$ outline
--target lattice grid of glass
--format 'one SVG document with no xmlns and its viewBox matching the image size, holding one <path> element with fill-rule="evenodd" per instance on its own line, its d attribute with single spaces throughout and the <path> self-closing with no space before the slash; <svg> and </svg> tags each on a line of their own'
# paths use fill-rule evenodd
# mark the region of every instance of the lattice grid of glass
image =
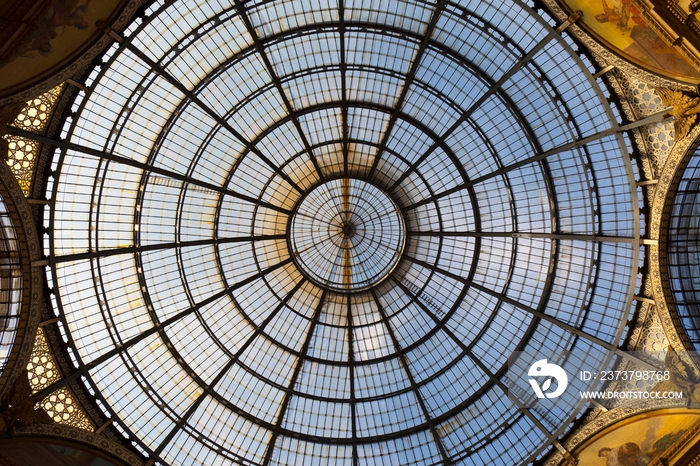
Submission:
<svg viewBox="0 0 700 466">
<path fill-rule="evenodd" d="M 326 182 L 310 191 L 296 208 L 288 225 L 289 246 L 297 264 L 307 277 L 322 287 L 337 291 L 358 291 L 372 286 L 386 278 L 400 260 L 405 241 L 405 228 L 403 218 L 396 204 L 384 193 L 374 186 L 361 180 L 346 178 L 341 178 Z"/>
<path fill-rule="evenodd" d="M 115 420 L 159 464 L 508 464 L 530 461 L 543 452 L 584 406 L 567 406 L 537 421 L 504 394 L 506 358 L 514 351 L 596 349 L 618 343 L 624 332 L 639 263 L 637 196 L 624 138 L 601 90 L 567 40 L 523 2 L 392 1 L 155 2 L 144 21 L 128 28 L 125 41 L 107 51 L 106 65 L 92 74 L 67 133 L 68 146 L 52 166 L 52 278 L 71 344 L 81 364 L 102 359 L 89 371 L 89 382 Z M 324 286 L 310 257 L 303 267 L 295 255 L 294 235 L 303 235 L 292 220 L 310 194 L 330 181 L 346 179 L 371 185 L 389 200 L 372 201 L 369 189 L 357 190 L 357 202 L 396 206 L 398 226 L 384 229 L 404 242 L 397 263 L 381 262 L 381 254 L 363 258 L 354 276 L 362 286 Z M 345 255 L 318 247 L 321 274 Z M 367 281 L 369 260 L 380 258 L 380 279 Z M 328 192 L 328 202 L 344 203 L 342 186 Z M 339 223 L 341 239 L 357 232 Z"/>
<path fill-rule="evenodd" d="M 696 350 L 700 351 L 700 152 L 696 148 L 683 172 L 673 202 L 667 237 L 667 254 L 669 279 L 673 298 L 680 321 Z"/>
<path fill-rule="evenodd" d="M 0 374 L 4 371 L 16 337 L 19 322 L 22 298 L 22 287 L 23 283 L 20 259 L 20 250 L 16 230 L 4 199 L 0 195 Z"/>
</svg>

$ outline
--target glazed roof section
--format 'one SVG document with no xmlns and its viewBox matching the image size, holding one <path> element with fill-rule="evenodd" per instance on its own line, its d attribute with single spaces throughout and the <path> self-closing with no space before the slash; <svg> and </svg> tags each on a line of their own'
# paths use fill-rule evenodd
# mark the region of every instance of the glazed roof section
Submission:
<svg viewBox="0 0 700 466">
<path fill-rule="evenodd" d="M 79 96 L 64 133 L 69 143 L 53 164 L 51 238 L 53 300 L 62 315 L 76 365 L 89 367 L 87 382 L 120 429 L 146 454 L 164 463 L 347 464 L 521 463 L 540 455 L 584 407 L 570 404 L 548 415 L 526 411 L 505 396 L 504 366 L 514 350 L 608 349 L 620 343 L 631 308 L 639 261 L 638 203 L 625 140 L 602 91 L 566 36 L 561 36 L 523 2 L 323 2 L 311 1 L 221 2 L 158 2 L 125 32 L 126 41 L 115 44 L 89 78 L 90 91 Z M 386 191 L 400 208 L 408 231 L 404 256 L 389 278 L 370 290 L 348 294 L 323 291 L 297 270 L 287 248 L 286 230 L 294 205 L 316 185 L 344 175 L 366 180 Z"/>
</svg>

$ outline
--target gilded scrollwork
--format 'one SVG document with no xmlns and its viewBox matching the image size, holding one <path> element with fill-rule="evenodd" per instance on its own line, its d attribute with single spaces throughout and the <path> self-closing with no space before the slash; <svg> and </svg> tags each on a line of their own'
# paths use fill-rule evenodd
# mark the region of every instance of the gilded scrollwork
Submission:
<svg viewBox="0 0 700 466">
<path fill-rule="evenodd" d="M 657 91 L 666 106 L 671 107 L 665 117 L 673 116 L 675 118 L 674 125 L 675 134 L 674 139 L 676 141 L 683 139 L 690 131 L 696 121 L 698 113 L 700 113 L 700 98 L 687 95 L 681 91 L 663 88 L 658 88 Z"/>
</svg>

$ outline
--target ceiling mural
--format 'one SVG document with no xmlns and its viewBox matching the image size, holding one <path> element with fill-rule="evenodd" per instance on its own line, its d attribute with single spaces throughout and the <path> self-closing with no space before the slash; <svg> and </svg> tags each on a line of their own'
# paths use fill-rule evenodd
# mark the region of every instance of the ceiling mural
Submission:
<svg viewBox="0 0 700 466">
<path fill-rule="evenodd" d="M 575 456 L 580 465 L 595 466 L 636 466 L 649 464 L 667 450 L 700 420 L 700 410 L 658 410 L 648 413 L 641 414 L 616 424 L 604 430 L 585 443 Z"/>
<path fill-rule="evenodd" d="M 581 25 L 615 52 L 624 58 L 653 72 L 672 78 L 697 81 L 700 77 L 700 73 L 675 49 L 666 44 L 660 36 L 650 27 L 642 16 L 640 10 L 629 0 L 563 0 L 564 4 L 573 11 L 581 10 L 584 14 L 577 24 Z"/>
<path fill-rule="evenodd" d="M 19 30 L 13 44 L 0 55 L 0 93 L 4 94 L 22 89 L 68 65 L 88 46 L 102 35 L 95 24 L 99 20 L 105 20 L 113 16 L 124 4 L 124 0 L 57 0 L 36 21 L 33 29 Z"/>
</svg>

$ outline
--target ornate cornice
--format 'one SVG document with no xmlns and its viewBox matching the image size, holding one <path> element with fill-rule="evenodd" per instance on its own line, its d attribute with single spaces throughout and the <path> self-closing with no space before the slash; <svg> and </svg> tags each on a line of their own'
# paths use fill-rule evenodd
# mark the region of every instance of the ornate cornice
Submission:
<svg viewBox="0 0 700 466">
<path fill-rule="evenodd" d="M 119 444 L 108 439 L 101 435 L 72 427 L 58 424 L 34 424 L 32 425 L 12 428 L 12 432 L 13 436 L 31 437 L 51 437 L 68 440 L 85 444 L 89 446 L 102 451 L 119 459 L 128 465 L 141 466 L 145 464 L 143 460 L 126 448 Z"/>
<path fill-rule="evenodd" d="M 688 450 L 697 440 L 700 435 L 700 422 L 697 422 L 687 430 L 672 446 L 662 453 L 660 457 L 655 458 L 648 466 L 664 466 L 671 464 L 680 465 L 679 460 L 688 460 L 688 458 L 682 458 L 688 454 Z M 689 466 L 700 464 L 700 456 L 696 456 Z"/>
<path fill-rule="evenodd" d="M 667 274 L 662 270 L 661 257 L 665 252 L 666 237 L 665 232 L 666 218 L 678 181 L 678 170 L 692 144 L 700 135 L 700 125 L 692 129 L 688 135 L 674 145 L 662 168 L 651 205 L 649 237 L 659 243 L 650 246 L 649 259 L 650 278 L 652 285 L 652 291 L 660 319 L 671 346 L 679 352 L 692 348 L 679 321 L 674 316 L 673 302 L 667 299 L 668 291 L 664 283 L 668 281 Z M 687 357 L 683 357 L 685 362 L 691 364 L 698 369 L 696 362 Z"/>
<path fill-rule="evenodd" d="M 607 428 L 632 417 L 647 412 L 655 411 L 659 409 L 669 408 L 664 405 L 664 400 L 651 400 L 640 404 L 633 408 L 620 407 L 604 412 L 596 410 L 596 416 L 574 434 L 561 445 L 569 452 L 573 452 L 583 447 L 585 443 Z M 570 464 L 565 462 L 565 459 L 561 453 L 556 451 L 545 464 L 545 466 L 562 466 Z"/>
</svg>

